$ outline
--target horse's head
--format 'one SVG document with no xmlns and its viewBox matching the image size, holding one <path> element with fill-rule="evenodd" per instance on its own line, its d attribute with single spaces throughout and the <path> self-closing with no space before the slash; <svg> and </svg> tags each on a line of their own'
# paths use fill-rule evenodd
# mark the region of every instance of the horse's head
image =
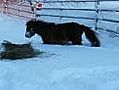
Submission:
<svg viewBox="0 0 119 90">
<path fill-rule="evenodd" d="M 35 35 L 35 20 L 31 20 L 26 23 L 26 28 L 25 37 L 30 38 Z"/>
</svg>

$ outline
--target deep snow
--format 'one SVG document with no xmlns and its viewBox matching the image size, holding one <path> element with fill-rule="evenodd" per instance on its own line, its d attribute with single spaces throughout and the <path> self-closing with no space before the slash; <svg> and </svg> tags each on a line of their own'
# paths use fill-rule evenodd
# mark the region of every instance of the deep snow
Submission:
<svg viewBox="0 0 119 90">
<path fill-rule="evenodd" d="M 118 90 L 119 88 L 119 47 L 118 49 L 119 41 L 118 43 L 119 37 L 111 38 L 106 34 L 100 33 L 100 37 L 102 44 L 102 46 L 98 48 L 94 47 L 89 47 L 89 42 L 85 40 L 84 43 L 86 45 L 80 46 L 76 45 L 72 46 L 50 45 L 43 45 L 41 39 L 37 35 L 29 40 L 24 37 L 25 29 L 25 25 L 26 21 L 25 20 L 21 20 L 1 14 L 0 19 L 0 41 L 2 44 L 3 40 L 7 40 L 16 43 L 26 43 L 30 41 L 32 41 L 34 47 L 35 47 L 39 49 L 48 53 L 48 54 L 41 57 L 32 58 L 20 60 L 12 61 L 6 60 L 0 61 L 0 90 Z"/>
</svg>

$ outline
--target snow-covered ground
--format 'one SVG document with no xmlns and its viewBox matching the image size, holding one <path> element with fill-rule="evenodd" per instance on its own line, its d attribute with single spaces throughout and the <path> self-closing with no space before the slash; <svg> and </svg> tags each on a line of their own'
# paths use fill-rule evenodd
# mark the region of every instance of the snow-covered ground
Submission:
<svg viewBox="0 0 119 90">
<path fill-rule="evenodd" d="M 30 41 L 32 41 L 33 46 L 38 49 L 48 53 L 43 55 L 45 56 L 39 56 L 39 57 L 20 60 L 13 61 L 5 60 L 0 61 L 0 90 L 119 90 L 119 41 L 119 37 L 111 38 L 106 34 L 100 33 L 99 36 L 101 40 L 102 46 L 97 48 L 98 47 L 89 47 L 89 42 L 86 40 L 84 40 L 84 45 L 80 46 L 76 45 L 65 46 L 57 45 L 43 45 L 41 40 L 39 36 L 37 36 L 37 35 L 29 40 L 24 37 L 25 29 L 25 25 L 26 21 L 25 20 L 21 20 L 1 14 L 0 17 L 0 43 L 2 43 L 4 39 L 15 43 L 26 43 Z"/>
</svg>

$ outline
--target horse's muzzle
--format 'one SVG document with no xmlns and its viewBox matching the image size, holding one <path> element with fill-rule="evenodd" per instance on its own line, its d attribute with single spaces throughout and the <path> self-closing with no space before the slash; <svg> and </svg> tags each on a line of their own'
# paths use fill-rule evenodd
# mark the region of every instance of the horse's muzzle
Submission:
<svg viewBox="0 0 119 90">
<path fill-rule="evenodd" d="M 29 33 L 31 32 L 26 32 L 25 35 L 25 37 L 30 38 L 33 36 Z"/>
</svg>

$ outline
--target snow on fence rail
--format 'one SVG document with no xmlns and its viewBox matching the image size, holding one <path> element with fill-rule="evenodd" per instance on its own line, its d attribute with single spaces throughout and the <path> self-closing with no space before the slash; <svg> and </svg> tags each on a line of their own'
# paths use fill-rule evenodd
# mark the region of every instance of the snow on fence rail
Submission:
<svg viewBox="0 0 119 90">
<path fill-rule="evenodd" d="M 13 4 L 9 6 L 8 9 L 7 13 L 10 14 L 12 14 L 19 17 L 26 18 L 33 18 L 35 13 L 32 11 L 31 10 L 31 6 L 27 5 L 17 5 Z"/>
</svg>

